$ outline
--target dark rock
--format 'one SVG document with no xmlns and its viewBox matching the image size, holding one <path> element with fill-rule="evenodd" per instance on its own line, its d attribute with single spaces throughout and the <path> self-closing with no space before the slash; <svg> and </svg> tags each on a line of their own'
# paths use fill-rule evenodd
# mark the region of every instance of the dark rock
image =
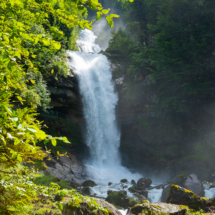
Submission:
<svg viewBox="0 0 215 215">
<path fill-rule="evenodd" d="M 98 185 L 93 181 L 91 180 L 87 180 L 83 182 L 82 185 L 82 186 L 87 187 L 85 186 L 93 187 Z"/>
<path fill-rule="evenodd" d="M 112 185 L 112 182 L 110 182 L 109 181 L 108 186 Z"/>
<path fill-rule="evenodd" d="M 144 201 L 148 201 L 148 199 L 144 196 L 140 195 L 136 193 L 132 194 L 139 199 L 138 200 L 141 202 Z"/>
<path fill-rule="evenodd" d="M 210 185 L 209 189 L 214 188 L 215 188 L 215 184 L 211 184 L 213 185 Z"/>
<path fill-rule="evenodd" d="M 108 202 L 113 204 L 116 205 L 123 207 L 126 205 L 128 205 L 129 201 L 128 198 L 126 201 L 126 197 L 127 193 L 126 191 L 108 191 L 108 198 L 107 196 L 106 201 L 108 201 Z"/>
<path fill-rule="evenodd" d="M 198 195 L 202 197 L 203 197 L 205 193 L 204 190 L 203 183 L 197 179 L 199 178 L 194 174 L 190 174 L 192 175 L 189 175 L 184 184 L 184 188 L 185 188 L 192 191 L 193 192 Z"/>
<path fill-rule="evenodd" d="M 89 186 L 85 186 L 87 187 L 84 187 L 81 191 L 83 194 L 90 195 L 90 190 Z"/>
<path fill-rule="evenodd" d="M 71 181 L 70 184 L 72 187 L 72 188 L 77 189 L 77 187 L 79 187 L 81 185 L 74 181 Z"/>
<path fill-rule="evenodd" d="M 63 198 L 58 194 L 56 195 L 55 196 L 54 200 L 57 201 L 62 201 Z"/>
<path fill-rule="evenodd" d="M 131 180 L 131 184 L 135 186 L 137 185 L 135 181 L 136 180 Z"/>
<path fill-rule="evenodd" d="M 140 178 L 137 183 L 137 188 L 144 188 L 142 189 L 150 187 L 151 183 L 152 185 L 152 180 L 149 178 Z"/>
<path fill-rule="evenodd" d="M 129 191 L 133 193 L 136 191 L 135 186 L 132 186 L 128 188 Z"/>
<path fill-rule="evenodd" d="M 162 203 L 151 203 L 150 205 L 149 201 L 145 201 L 143 204 L 139 204 L 129 209 L 127 215 L 137 215 L 154 214 L 171 215 L 185 215 L 188 208 L 186 206 L 170 204 Z"/>
<path fill-rule="evenodd" d="M 137 193 L 140 195 L 142 195 L 146 197 L 146 199 L 148 195 L 148 191 L 147 191 L 143 189 L 144 190 L 136 190 L 136 194 Z"/>
<path fill-rule="evenodd" d="M 107 193 L 108 195 L 113 192 L 112 190 L 108 190 Z"/>
<path fill-rule="evenodd" d="M 167 203 L 182 205 L 186 205 L 190 208 L 196 210 L 204 209 L 206 206 L 206 202 L 205 198 L 202 198 L 197 195 L 191 191 L 183 188 L 179 186 L 175 185 L 171 185 L 169 196 L 167 199 Z"/>
<path fill-rule="evenodd" d="M 127 179 L 123 179 L 119 182 L 124 183 L 128 182 L 128 180 Z"/>
</svg>

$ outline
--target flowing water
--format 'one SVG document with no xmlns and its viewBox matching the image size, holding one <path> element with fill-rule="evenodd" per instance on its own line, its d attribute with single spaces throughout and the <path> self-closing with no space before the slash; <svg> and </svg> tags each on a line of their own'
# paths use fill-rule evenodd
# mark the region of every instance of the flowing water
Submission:
<svg viewBox="0 0 215 215">
<path fill-rule="evenodd" d="M 99 46 L 95 44 L 96 37 L 91 30 L 83 30 L 77 43 L 79 48 L 79 52 L 68 51 L 69 59 L 68 63 L 71 68 L 76 74 L 78 78 L 80 92 L 82 96 L 83 110 L 86 123 L 85 136 L 85 142 L 90 151 L 90 158 L 85 163 L 87 170 L 88 177 L 100 185 L 91 188 L 91 193 L 101 198 L 107 198 L 107 190 L 118 191 L 123 190 L 127 192 L 127 196 L 136 199 L 138 199 L 127 189 L 133 185 L 129 182 L 133 179 L 137 181 L 142 175 L 136 173 L 132 173 L 126 168 L 122 166 L 119 152 L 120 140 L 120 131 L 117 126 L 117 122 L 115 112 L 115 108 L 119 99 L 114 89 L 114 84 L 112 80 L 112 75 L 109 62 L 106 56 L 99 54 L 101 50 Z M 152 202 L 160 202 L 163 189 L 153 189 L 148 191 L 148 199 Z M 205 193 L 205 197 L 215 197 L 215 188 L 211 188 L 207 185 L 204 185 Z M 121 183 L 120 180 L 125 178 L 129 181 L 125 183 Z M 127 210 L 121 210 L 121 214 L 126 214 Z M 112 182 L 112 184 L 108 186 L 108 182 Z"/>
<path fill-rule="evenodd" d="M 113 182 L 117 183 L 121 179 L 125 178 L 129 180 L 133 179 L 137 179 L 142 176 L 138 174 L 133 174 L 126 168 L 122 166 L 119 152 L 120 140 L 120 132 L 117 125 L 115 110 L 118 101 L 118 97 L 114 89 L 114 84 L 112 80 L 112 73 L 110 68 L 110 64 L 106 56 L 99 54 L 100 48 L 95 42 L 96 37 L 91 30 L 83 30 L 77 43 L 79 47 L 79 52 L 68 51 L 69 58 L 69 64 L 76 74 L 78 78 L 80 92 L 82 96 L 83 110 L 86 123 L 85 142 L 90 151 L 90 157 L 86 162 L 88 177 L 100 184 L 107 184 L 109 182 Z"/>
</svg>

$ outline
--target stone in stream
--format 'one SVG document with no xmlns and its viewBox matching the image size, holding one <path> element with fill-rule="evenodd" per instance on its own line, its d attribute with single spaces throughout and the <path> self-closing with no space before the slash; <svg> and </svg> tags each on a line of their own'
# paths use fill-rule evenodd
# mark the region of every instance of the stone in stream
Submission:
<svg viewBox="0 0 215 215">
<path fill-rule="evenodd" d="M 98 185 L 93 181 L 91 180 L 87 180 L 85 181 L 81 184 L 81 185 L 85 187 L 88 186 L 89 187 L 93 187 Z"/>
<path fill-rule="evenodd" d="M 127 192 L 125 191 L 110 191 L 110 189 L 108 192 L 108 196 L 105 200 L 110 203 L 114 205 L 115 205 L 125 208 L 131 207 L 135 205 L 140 203 L 140 201 L 136 200 L 133 199 L 126 196 L 127 194 Z"/>
<path fill-rule="evenodd" d="M 123 179 L 119 182 L 124 183 L 128 182 L 128 180 L 127 179 Z"/>
<path fill-rule="evenodd" d="M 136 189 L 139 188 L 145 189 L 146 188 L 150 187 L 151 183 L 152 185 L 152 180 L 149 178 L 140 178 L 137 183 Z"/>
<path fill-rule="evenodd" d="M 128 188 L 129 191 L 133 193 L 136 192 L 135 186 L 132 186 Z"/>
</svg>

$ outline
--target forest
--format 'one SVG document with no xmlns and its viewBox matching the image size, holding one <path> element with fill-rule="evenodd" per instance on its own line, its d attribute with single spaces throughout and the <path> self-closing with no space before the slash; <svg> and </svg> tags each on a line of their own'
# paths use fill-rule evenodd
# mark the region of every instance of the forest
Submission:
<svg viewBox="0 0 215 215">
<path fill-rule="evenodd" d="M 19 215 L 23 214 L 36 215 L 68 214 L 122 215 L 117 209 L 126 210 L 125 214 L 193 214 L 214 213 L 214 196 L 205 199 L 204 194 L 196 193 L 182 188 L 193 172 L 202 181 L 206 180 L 204 187 L 215 188 L 214 177 L 215 123 L 214 124 L 215 99 L 215 2 L 211 0 L 94 0 L 1 0 L 0 5 L 0 168 L 0 215 Z M 156 210 L 149 199 L 150 190 L 157 189 L 157 184 L 153 185 L 147 177 L 130 184 L 125 178 L 120 181 L 127 192 L 112 190 L 108 187 L 107 196 L 98 202 L 89 187 L 98 186 L 93 181 L 87 180 L 81 184 L 61 178 L 46 172 L 53 158 L 62 165 L 62 158 L 70 158 L 73 153 L 84 162 L 91 150 L 86 146 L 83 125 L 87 119 L 82 109 L 85 105 L 78 89 L 74 87 L 79 83 L 73 70 L 68 65 L 68 50 L 75 52 L 81 51 L 78 42 L 84 28 L 96 33 L 96 24 L 105 19 L 105 31 L 98 35 L 96 41 L 100 46 L 107 41 L 107 33 L 112 31 L 107 49 L 94 54 L 106 56 L 110 63 L 114 81 L 123 80 L 123 84 L 114 84 L 119 98 L 116 107 L 116 117 L 120 126 L 121 137 L 119 149 L 122 159 L 122 166 L 137 171 L 141 176 L 154 178 L 168 174 L 169 184 L 161 180 L 163 184 L 162 199 L 165 190 L 169 189 L 168 203 L 179 205 L 176 211 Z M 68 106 L 65 94 L 70 92 L 67 85 L 62 97 L 59 85 L 68 80 L 72 80 L 72 89 L 78 97 L 68 100 L 72 105 Z M 131 119 L 136 119 L 131 123 L 120 123 Z M 57 115 L 57 119 L 49 116 L 51 112 Z M 128 192 L 134 193 L 134 197 L 126 196 Z M 203 183 L 201 182 L 201 193 L 203 189 Z"/>
<path fill-rule="evenodd" d="M 215 31 L 214 14 L 213 10 L 215 5 L 213 1 L 188 1 L 184 0 L 180 1 L 172 0 L 163 1 L 155 0 L 137 0 L 132 3 L 128 2 L 124 3 L 121 8 L 122 18 L 127 25 L 117 31 L 113 32 L 113 36 L 106 51 L 107 55 L 114 64 L 121 65 L 116 70 L 116 77 L 120 77 L 124 75 L 128 86 L 127 95 L 121 98 L 127 101 L 121 105 L 134 104 L 129 106 L 127 111 L 139 113 L 146 112 L 152 112 L 151 116 L 139 120 L 134 129 L 139 132 L 144 133 L 143 142 L 146 146 L 140 149 L 148 151 L 145 154 L 146 157 L 139 161 L 162 168 L 168 165 L 182 172 L 191 171 L 202 172 L 206 178 L 212 179 L 214 158 L 213 152 L 214 148 L 214 44 L 214 35 Z M 132 149 L 128 148 L 130 154 Z M 151 162 L 149 157 L 153 157 Z"/>
</svg>

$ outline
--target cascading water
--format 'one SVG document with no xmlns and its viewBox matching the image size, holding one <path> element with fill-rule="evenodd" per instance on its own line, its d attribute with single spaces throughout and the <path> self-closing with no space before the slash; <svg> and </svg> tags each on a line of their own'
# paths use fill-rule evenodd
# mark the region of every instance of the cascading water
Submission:
<svg viewBox="0 0 215 215">
<path fill-rule="evenodd" d="M 77 42 L 79 47 L 80 52 L 68 51 L 70 59 L 69 64 L 78 76 L 80 92 L 82 96 L 84 117 L 86 122 L 86 139 L 85 141 L 90 150 L 90 158 L 86 163 L 88 170 L 89 177 L 100 184 L 106 184 L 109 182 L 119 182 L 120 179 L 125 178 L 130 180 L 133 179 L 137 179 L 142 176 L 138 174 L 133 174 L 126 168 L 121 166 L 121 161 L 119 153 L 120 139 L 120 132 L 117 126 L 115 112 L 115 108 L 117 104 L 118 98 L 117 94 L 114 91 L 114 85 L 112 81 L 112 74 L 110 68 L 110 64 L 106 56 L 97 53 L 101 50 L 99 46 L 94 43 L 96 37 L 91 30 L 83 30 L 81 33 L 80 38 Z"/>
</svg>

